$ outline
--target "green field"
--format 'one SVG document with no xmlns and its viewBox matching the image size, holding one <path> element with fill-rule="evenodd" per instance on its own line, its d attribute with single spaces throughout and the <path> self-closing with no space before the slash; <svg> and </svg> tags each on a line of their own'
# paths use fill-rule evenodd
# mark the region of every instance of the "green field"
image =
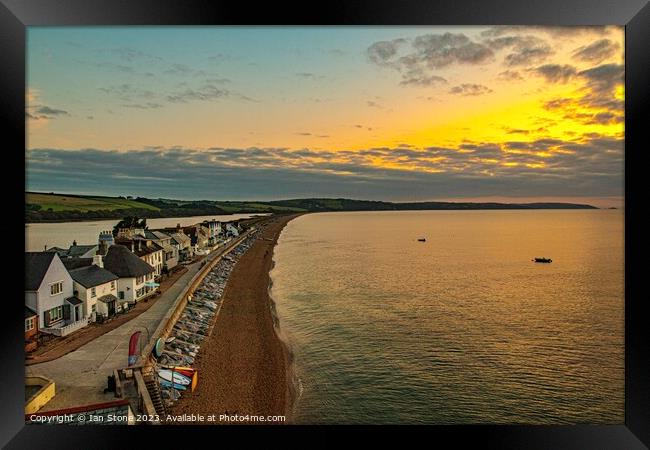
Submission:
<svg viewBox="0 0 650 450">
<path fill-rule="evenodd" d="M 50 209 L 55 212 L 62 211 L 71 211 L 75 210 L 82 211 L 113 210 L 135 208 L 159 211 L 157 207 L 133 200 L 111 197 L 92 197 L 36 193 L 26 193 L 26 204 L 40 205 L 42 210 L 46 211 Z"/>
</svg>

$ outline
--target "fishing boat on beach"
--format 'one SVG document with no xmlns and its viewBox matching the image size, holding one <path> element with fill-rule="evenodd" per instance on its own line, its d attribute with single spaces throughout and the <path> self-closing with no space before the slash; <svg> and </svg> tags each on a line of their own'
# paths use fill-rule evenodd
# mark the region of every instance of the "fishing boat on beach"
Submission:
<svg viewBox="0 0 650 450">
<path fill-rule="evenodd" d="M 536 257 L 532 260 L 537 263 L 551 263 L 552 261 L 552 259 L 543 257 Z"/>
<path fill-rule="evenodd" d="M 426 242 L 426 238 L 419 238 L 418 241 L 421 242 Z"/>
</svg>

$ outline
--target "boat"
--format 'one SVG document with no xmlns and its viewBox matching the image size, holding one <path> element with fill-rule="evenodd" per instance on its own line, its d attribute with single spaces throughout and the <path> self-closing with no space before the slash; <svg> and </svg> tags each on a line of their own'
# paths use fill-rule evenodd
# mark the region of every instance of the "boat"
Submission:
<svg viewBox="0 0 650 450">
<path fill-rule="evenodd" d="M 163 380 L 170 382 L 172 382 L 172 376 L 174 384 L 188 385 L 192 382 L 191 378 L 186 376 L 181 373 L 177 372 L 167 369 L 163 369 L 158 371 L 158 376 Z"/>
<path fill-rule="evenodd" d="M 551 263 L 552 261 L 552 259 L 543 257 L 535 257 L 533 261 L 537 263 Z"/>
<path fill-rule="evenodd" d="M 426 242 L 426 238 L 419 238 L 418 241 L 421 242 Z"/>
<path fill-rule="evenodd" d="M 162 387 L 171 388 L 178 390 L 183 391 L 187 390 L 187 386 L 170 382 L 165 380 L 160 380 L 160 384 Z"/>
</svg>

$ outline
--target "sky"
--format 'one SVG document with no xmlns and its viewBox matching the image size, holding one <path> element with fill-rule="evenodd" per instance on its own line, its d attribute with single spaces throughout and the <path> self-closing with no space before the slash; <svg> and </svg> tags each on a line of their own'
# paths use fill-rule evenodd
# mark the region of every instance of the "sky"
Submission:
<svg viewBox="0 0 650 450">
<path fill-rule="evenodd" d="M 27 131 L 27 189 L 34 191 L 110 195 L 136 195 L 182 199 L 263 200 L 317 196 L 397 201 L 457 200 L 484 201 L 578 201 L 606 207 L 623 205 L 624 119 L 624 31 L 622 27 L 499 27 L 28 27 L 26 111 Z"/>
</svg>

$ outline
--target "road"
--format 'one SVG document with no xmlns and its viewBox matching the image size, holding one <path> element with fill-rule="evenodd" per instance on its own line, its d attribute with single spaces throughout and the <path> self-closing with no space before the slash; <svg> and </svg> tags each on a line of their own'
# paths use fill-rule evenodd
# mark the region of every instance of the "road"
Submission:
<svg viewBox="0 0 650 450">
<path fill-rule="evenodd" d="M 127 366 L 129 339 L 133 332 L 140 330 L 143 338 L 147 339 L 147 331 L 153 334 L 169 309 L 191 280 L 202 269 L 202 264 L 198 262 L 188 267 L 188 271 L 172 286 L 158 298 L 153 306 L 132 320 L 73 351 L 53 361 L 26 366 L 26 375 L 40 375 L 54 380 L 56 395 L 39 412 L 48 411 L 71 407 L 111 401 L 115 399 L 113 392 L 104 394 L 103 390 L 107 385 L 107 378 L 113 371 Z M 246 234 L 211 253 L 203 261 L 211 261 L 240 241 Z"/>
</svg>

